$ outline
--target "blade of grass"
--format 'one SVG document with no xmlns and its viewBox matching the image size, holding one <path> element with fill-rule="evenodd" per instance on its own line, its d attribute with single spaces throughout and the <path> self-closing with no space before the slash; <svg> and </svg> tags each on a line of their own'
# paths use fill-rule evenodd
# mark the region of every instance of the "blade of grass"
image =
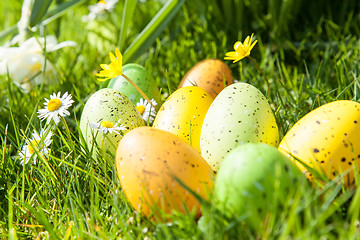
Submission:
<svg viewBox="0 0 360 240">
<path fill-rule="evenodd" d="M 59 239 L 59 233 L 54 230 L 53 226 L 47 219 L 47 218 L 44 213 L 40 210 L 38 211 L 28 203 L 27 202 L 23 202 L 24 206 L 32 213 L 39 222 L 49 233 L 52 239 Z"/>
<path fill-rule="evenodd" d="M 119 42 L 118 44 L 120 48 L 120 51 L 122 51 L 126 36 L 128 27 L 134 16 L 134 13 L 137 2 L 137 0 L 125 0 L 121 25 L 120 31 Z"/>
<path fill-rule="evenodd" d="M 355 79 L 342 90 L 335 98 L 337 101 L 341 96 L 342 95 L 351 87 L 356 83 L 359 81 L 360 77 L 359 77 Z"/>
<path fill-rule="evenodd" d="M 8 210 L 9 210 L 8 214 L 9 238 L 12 239 L 17 239 L 16 231 L 15 230 L 13 224 L 13 218 L 14 214 L 13 207 L 13 192 L 15 188 L 16 185 L 14 183 L 14 185 L 10 187 L 10 182 L 8 182 L 8 195 L 9 201 Z"/>
<path fill-rule="evenodd" d="M 41 20 L 47 12 L 49 7 L 52 2 L 52 0 L 35 0 L 33 7 L 31 11 L 30 22 L 30 26 L 32 27 L 36 25 L 41 22 Z"/>
<path fill-rule="evenodd" d="M 233 9 L 234 11 L 233 1 L 229 0 L 223 0 L 222 2 L 221 0 L 223 11 L 223 17 L 225 17 L 226 21 L 226 27 L 231 26 L 233 19 Z"/>
<path fill-rule="evenodd" d="M 130 62 L 135 60 L 146 51 L 146 49 L 152 45 L 156 39 L 162 32 L 171 20 L 179 10 L 182 5 L 186 0 L 170 0 L 165 4 L 148 24 L 125 51 L 123 55 L 123 62 L 125 63 Z"/>
</svg>

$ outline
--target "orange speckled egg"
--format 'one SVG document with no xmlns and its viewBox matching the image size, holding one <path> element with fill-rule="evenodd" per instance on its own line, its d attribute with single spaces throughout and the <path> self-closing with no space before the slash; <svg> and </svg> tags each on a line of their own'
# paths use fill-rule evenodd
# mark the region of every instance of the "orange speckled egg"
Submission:
<svg viewBox="0 0 360 240">
<path fill-rule="evenodd" d="M 339 100 L 324 105 L 312 111 L 299 120 L 286 134 L 280 143 L 279 150 L 300 160 L 321 172 L 323 171 L 329 179 L 333 179 L 340 173 L 344 173 L 347 175 L 343 178 L 345 185 L 350 185 L 354 180 L 354 166 L 360 164 L 360 104 L 356 102 L 345 100 Z M 311 179 L 313 176 L 302 164 L 296 161 L 299 168 Z"/>
<path fill-rule="evenodd" d="M 206 91 L 214 98 L 227 86 L 233 83 L 233 78 L 231 70 L 223 61 L 216 59 L 205 59 L 194 66 L 189 70 L 180 83 L 178 88 L 189 86 L 198 86 Z"/>
<path fill-rule="evenodd" d="M 188 211 L 193 212 L 200 217 L 200 204 L 194 196 L 176 180 L 176 178 L 190 189 L 202 197 L 207 199 L 212 190 L 214 178 L 211 168 L 195 149 L 178 137 L 171 133 L 151 127 L 140 127 L 130 131 L 123 137 L 118 146 L 116 154 L 116 166 L 121 185 L 127 198 L 136 211 L 143 213 L 147 218 L 152 216 L 159 217 L 160 212 L 170 213 L 174 211 L 185 213 Z"/>
<path fill-rule="evenodd" d="M 191 145 L 200 153 L 200 138 L 203 121 L 208 110 L 213 101 L 213 99 L 206 91 L 199 87 L 195 86 L 190 86 L 188 87 L 180 88 L 170 95 L 159 110 L 153 123 L 153 127 L 171 132 Z"/>
</svg>

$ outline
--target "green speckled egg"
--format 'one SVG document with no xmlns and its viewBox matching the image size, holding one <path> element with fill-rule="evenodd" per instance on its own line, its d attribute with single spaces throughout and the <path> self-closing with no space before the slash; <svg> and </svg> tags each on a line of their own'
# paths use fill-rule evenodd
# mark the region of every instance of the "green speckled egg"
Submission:
<svg viewBox="0 0 360 240">
<path fill-rule="evenodd" d="M 109 151 L 114 156 L 115 156 L 117 145 L 124 134 L 134 128 L 145 125 L 140 115 L 137 111 L 134 104 L 123 94 L 112 89 L 105 88 L 96 92 L 89 98 L 84 107 L 80 122 L 80 129 L 89 148 L 94 144 L 94 142 L 106 152 Z M 124 125 L 127 129 L 123 131 L 117 131 L 121 134 L 115 132 L 107 133 L 102 144 L 104 133 L 96 128 L 90 126 L 90 124 L 101 125 L 105 120 L 115 125 L 116 123 Z M 117 122 L 121 119 L 120 123 Z"/>
<path fill-rule="evenodd" d="M 200 153 L 200 136 L 203 122 L 206 114 L 213 100 L 209 93 L 208 93 L 202 88 L 195 86 L 187 86 L 179 89 L 172 93 L 164 103 L 157 114 L 153 124 L 153 127 L 171 132 L 191 145 Z"/>
<path fill-rule="evenodd" d="M 214 171 L 218 171 L 219 165 L 227 154 L 238 145 L 250 142 L 255 143 L 261 142 L 276 146 L 278 145 L 279 137 L 278 129 L 275 118 L 269 104 L 264 96 L 258 89 L 251 85 L 246 83 L 235 83 L 222 90 L 212 103 L 205 117 L 201 132 L 200 143 L 201 153 L 205 160 L 207 161 Z"/>
<path fill-rule="evenodd" d="M 149 78 L 148 79 L 148 74 L 146 69 L 142 66 L 138 64 L 130 63 L 132 64 L 127 64 L 123 66 L 123 74 L 129 78 L 146 94 L 149 99 L 154 99 L 158 104 L 161 104 L 160 95 L 159 89 L 156 82 Z M 135 104 L 143 97 L 124 77 L 120 76 L 115 78 L 114 78 L 109 82 L 107 87 L 113 89 L 122 93 L 125 95 Z"/>
<path fill-rule="evenodd" d="M 259 228 L 267 214 L 271 213 L 273 208 L 277 209 L 289 205 L 295 194 L 299 190 L 296 186 L 303 186 L 308 181 L 305 177 L 292 161 L 283 155 L 276 147 L 261 143 L 248 143 L 236 147 L 226 156 L 216 176 L 214 192 L 214 201 L 219 210 L 229 216 L 240 216 L 244 214 L 249 216 L 248 220 L 254 228 Z"/>
<path fill-rule="evenodd" d="M 299 120 L 286 134 L 279 145 L 279 149 L 286 154 L 299 159 L 309 166 L 314 168 L 323 173 L 330 179 L 334 179 L 341 173 L 347 172 L 347 175 L 343 179 L 346 185 L 351 185 L 354 181 L 354 166 L 360 167 L 360 104 L 356 102 L 347 100 L 339 100 L 324 105 L 312 111 Z M 299 168 L 311 179 L 313 176 L 303 165 L 296 161 Z"/>
</svg>

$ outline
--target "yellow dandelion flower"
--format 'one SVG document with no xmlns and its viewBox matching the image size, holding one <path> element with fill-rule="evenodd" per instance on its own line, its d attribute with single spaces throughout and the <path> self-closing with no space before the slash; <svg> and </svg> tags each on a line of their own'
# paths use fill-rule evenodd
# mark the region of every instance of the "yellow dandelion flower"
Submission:
<svg viewBox="0 0 360 240">
<path fill-rule="evenodd" d="M 109 79 L 114 78 L 118 76 L 122 75 L 122 55 L 118 49 L 116 48 L 115 52 L 115 56 L 113 53 L 109 52 L 111 63 L 109 64 L 100 64 L 100 67 L 104 70 L 102 70 L 95 76 L 101 77 L 97 79 L 100 81 L 105 81 Z"/>
<path fill-rule="evenodd" d="M 226 57 L 223 59 L 228 60 L 234 60 L 233 63 L 237 62 L 246 57 L 249 56 L 252 49 L 255 45 L 257 42 L 257 40 L 255 40 L 252 44 L 252 38 L 254 34 L 252 34 L 251 37 L 247 36 L 243 44 L 239 41 L 237 41 L 234 45 L 234 50 L 236 51 L 233 51 L 226 53 Z"/>
</svg>

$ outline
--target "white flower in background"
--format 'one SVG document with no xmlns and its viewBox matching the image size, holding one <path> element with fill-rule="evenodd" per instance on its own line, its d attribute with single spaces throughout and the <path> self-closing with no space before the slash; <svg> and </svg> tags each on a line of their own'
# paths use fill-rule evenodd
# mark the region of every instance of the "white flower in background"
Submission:
<svg viewBox="0 0 360 240">
<path fill-rule="evenodd" d="M 42 154 L 49 154 L 50 152 L 49 146 L 52 142 L 52 134 L 51 130 L 45 130 L 41 129 L 40 136 L 35 130 L 32 134 L 32 138 L 30 140 L 26 140 L 26 144 L 23 146 L 21 151 L 19 154 L 20 160 L 20 164 L 27 164 L 31 157 L 33 156 L 33 162 L 35 165 L 37 157 L 37 154 L 34 154 L 36 149 Z"/>
<path fill-rule="evenodd" d="M 49 101 L 46 97 L 45 100 L 46 102 L 44 103 L 45 107 L 44 109 L 40 109 L 38 112 L 38 116 L 41 121 L 47 119 L 47 125 L 53 119 L 56 125 L 60 122 L 60 117 L 64 117 L 70 115 L 69 111 L 67 109 L 71 106 L 74 101 L 70 98 L 72 98 L 71 94 L 65 93 L 61 98 L 61 94 L 59 91 L 56 95 L 54 92 L 51 96 L 50 94 L 50 99 Z"/>
<path fill-rule="evenodd" d="M 153 122 L 156 115 L 156 111 L 152 105 L 144 99 L 142 97 L 137 104 L 136 102 L 136 107 L 138 111 L 142 117 L 142 119 L 146 121 L 147 122 L 151 123 Z M 155 106 L 157 105 L 157 103 L 154 99 L 150 99 L 151 103 Z"/>
<path fill-rule="evenodd" d="M 120 134 L 119 130 L 120 131 L 128 130 L 127 129 L 123 124 L 120 124 L 121 119 L 116 123 L 115 124 L 109 121 L 103 121 L 100 123 L 89 123 L 89 126 L 92 128 L 102 132 L 105 134 L 110 133 L 110 134 L 114 132 L 118 134 Z"/>
<path fill-rule="evenodd" d="M 76 43 L 72 41 L 65 41 L 58 44 L 55 36 L 48 36 L 45 38 L 37 38 L 33 37 L 20 44 L 19 47 L 0 47 L 0 75 L 4 75 L 8 73 L 14 83 L 21 87 L 24 91 L 29 92 L 34 84 L 40 84 L 43 82 L 46 84 L 45 78 L 55 71 L 53 66 L 49 60 L 45 59 L 43 52 L 51 52 L 67 46 L 76 46 Z"/>
<path fill-rule="evenodd" d="M 111 12 L 114 9 L 115 5 L 118 1 L 119 0 L 101 0 L 96 3 L 97 4 L 91 5 L 87 8 L 90 10 L 90 13 L 82 18 L 83 23 L 84 22 L 91 21 L 104 14 L 107 12 Z"/>
</svg>

